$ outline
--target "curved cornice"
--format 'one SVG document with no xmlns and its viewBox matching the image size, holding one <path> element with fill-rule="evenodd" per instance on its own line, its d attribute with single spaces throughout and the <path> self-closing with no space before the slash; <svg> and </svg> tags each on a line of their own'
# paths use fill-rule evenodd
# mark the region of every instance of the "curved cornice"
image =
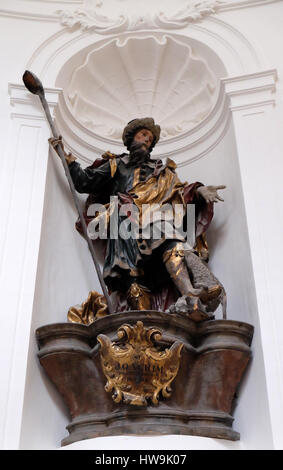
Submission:
<svg viewBox="0 0 283 470">
<path fill-rule="evenodd" d="M 31 7 L 25 9 L 26 5 L 22 1 L 13 3 L 14 8 L 0 8 L 0 16 L 14 18 L 21 18 L 27 20 L 36 21 L 63 22 L 70 28 L 75 24 L 80 27 L 95 27 L 95 21 L 91 26 L 91 20 L 85 20 L 87 15 L 83 0 L 63 0 L 56 2 L 49 0 L 29 0 Z M 189 23 L 197 21 L 208 15 L 233 10 L 255 7 L 282 1 L 283 0 L 240 0 L 236 1 L 222 0 L 202 0 L 193 2 L 195 10 L 192 9 L 193 5 L 189 5 L 192 10 L 188 10 L 188 14 L 184 13 L 183 18 L 180 10 L 175 18 L 166 18 L 161 16 L 160 20 L 163 24 L 161 28 L 166 29 L 166 23 L 168 28 L 181 28 L 186 27 Z M 123 23 L 127 28 L 130 24 L 132 28 L 135 22 L 130 18 L 124 18 Z M 96 31 L 100 34 L 108 33 L 107 29 L 103 28 L 99 28 L 99 23 Z M 56 3 L 61 5 L 65 10 L 56 10 Z M 159 21 L 157 17 L 153 15 L 151 21 L 155 22 L 155 20 Z M 136 30 L 140 29 L 141 25 L 136 21 Z M 148 26 L 152 30 L 152 24 Z"/>
<path fill-rule="evenodd" d="M 173 13 L 166 12 L 166 6 L 159 3 L 154 7 L 152 3 L 149 11 L 145 5 L 141 13 L 135 9 L 131 11 L 131 4 L 127 3 L 120 4 L 120 9 L 116 1 L 114 11 L 108 7 L 108 11 L 104 9 L 104 2 L 100 1 L 97 7 L 93 7 L 90 9 L 84 8 L 75 11 L 65 10 L 59 10 L 58 13 L 62 25 L 69 28 L 78 27 L 84 30 L 89 30 L 103 35 L 107 34 L 120 33 L 127 31 L 131 31 L 163 29 L 182 29 L 189 24 L 200 20 L 207 16 L 217 12 L 221 4 L 226 2 L 222 0 L 192 0 Z M 116 8 L 116 14 L 114 13 Z"/>
<path fill-rule="evenodd" d="M 215 17 L 209 17 L 202 21 L 201 24 L 191 24 L 189 30 L 180 35 L 180 31 L 176 32 L 169 32 L 175 36 L 173 37 L 198 41 L 206 45 L 211 48 L 223 63 L 226 70 L 226 75 L 233 75 L 269 68 L 267 64 L 250 40 L 233 26 Z M 76 30 L 70 35 L 66 28 L 58 31 L 48 38 L 36 49 L 25 67 L 31 70 L 43 79 L 47 81 L 49 86 L 53 86 L 57 85 L 58 70 L 70 59 L 77 53 L 101 41 L 106 41 L 98 36 L 91 34 L 87 31 Z M 140 37 L 150 34 L 146 31 L 135 32 L 129 32 L 117 35 L 107 36 L 108 39 L 119 37 L 130 37 L 133 35 Z M 150 33 L 156 37 L 166 33 L 165 31 L 155 31 Z M 225 76 L 224 67 L 222 76 Z"/>
</svg>

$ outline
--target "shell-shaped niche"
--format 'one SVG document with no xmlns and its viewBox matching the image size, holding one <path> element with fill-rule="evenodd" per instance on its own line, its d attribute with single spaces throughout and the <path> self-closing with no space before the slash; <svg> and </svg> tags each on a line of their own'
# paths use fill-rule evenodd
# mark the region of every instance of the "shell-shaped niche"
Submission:
<svg viewBox="0 0 283 470">
<path fill-rule="evenodd" d="M 83 64 L 78 66 L 74 71 L 67 92 L 67 99 L 72 112 L 76 119 L 86 127 L 98 135 L 112 139 L 121 139 L 122 131 L 126 123 L 132 119 L 139 117 L 153 117 L 160 125 L 162 130 L 161 137 L 168 138 L 190 130 L 203 120 L 210 112 L 216 100 L 217 79 L 204 59 L 197 55 L 188 44 L 183 43 L 165 34 L 161 39 L 152 36 L 143 38 L 131 37 L 124 39 L 113 39 L 102 46 L 96 48 L 88 53 Z"/>
</svg>

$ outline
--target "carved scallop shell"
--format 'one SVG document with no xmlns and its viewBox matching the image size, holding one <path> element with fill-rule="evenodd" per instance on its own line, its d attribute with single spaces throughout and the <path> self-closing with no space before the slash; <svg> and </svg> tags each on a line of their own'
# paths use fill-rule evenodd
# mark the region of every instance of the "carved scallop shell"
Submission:
<svg viewBox="0 0 283 470">
<path fill-rule="evenodd" d="M 216 101 L 216 88 L 217 80 L 204 59 L 194 53 L 191 47 L 165 34 L 162 38 L 150 37 L 131 37 L 124 39 L 113 39 L 88 53 L 84 63 L 74 70 L 67 92 L 67 96 L 72 113 L 83 125 L 99 135 L 114 139 L 121 139 L 122 131 L 127 122 L 137 117 L 151 116 L 159 123 L 162 129 L 161 137 L 166 138 L 182 133 L 194 127 L 208 115 Z"/>
</svg>

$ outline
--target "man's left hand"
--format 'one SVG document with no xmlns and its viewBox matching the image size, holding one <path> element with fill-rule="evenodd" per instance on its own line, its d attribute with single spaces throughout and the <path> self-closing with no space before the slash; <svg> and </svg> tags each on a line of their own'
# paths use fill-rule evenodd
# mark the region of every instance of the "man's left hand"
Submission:
<svg viewBox="0 0 283 470">
<path fill-rule="evenodd" d="M 198 193 L 204 198 L 207 203 L 213 202 L 224 201 L 218 194 L 217 191 L 221 189 L 225 189 L 227 187 L 224 185 L 215 186 L 209 185 L 211 186 L 202 186 L 197 189 Z"/>
</svg>

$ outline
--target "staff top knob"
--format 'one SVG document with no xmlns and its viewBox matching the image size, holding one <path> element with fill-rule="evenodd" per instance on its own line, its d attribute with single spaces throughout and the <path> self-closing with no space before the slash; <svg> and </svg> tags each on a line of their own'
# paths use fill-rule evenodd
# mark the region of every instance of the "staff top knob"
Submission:
<svg viewBox="0 0 283 470">
<path fill-rule="evenodd" d="M 44 94 L 44 91 L 43 86 L 41 82 L 37 76 L 30 71 L 26 70 L 24 74 L 23 75 L 23 81 L 27 89 L 32 93 L 37 95 Z"/>
</svg>

